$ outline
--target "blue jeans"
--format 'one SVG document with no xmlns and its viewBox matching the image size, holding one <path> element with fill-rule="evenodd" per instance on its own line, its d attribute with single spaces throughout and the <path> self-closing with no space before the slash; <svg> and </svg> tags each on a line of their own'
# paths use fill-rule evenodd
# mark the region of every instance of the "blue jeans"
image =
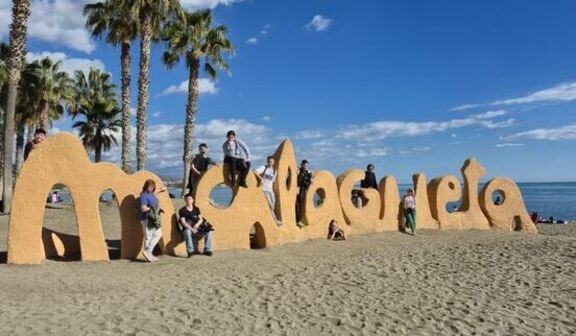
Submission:
<svg viewBox="0 0 576 336">
<path fill-rule="evenodd" d="M 183 231 L 184 237 L 185 243 L 186 241 L 187 251 L 189 253 L 194 253 L 195 251 L 195 246 L 193 242 L 193 236 L 192 231 L 187 229 Z M 211 252 L 212 248 L 212 236 L 213 232 L 209 231 L 208 233 L 201 235 L 194 235 L 196 237 L 204 238 L 204 252 Z"/>
</svg>

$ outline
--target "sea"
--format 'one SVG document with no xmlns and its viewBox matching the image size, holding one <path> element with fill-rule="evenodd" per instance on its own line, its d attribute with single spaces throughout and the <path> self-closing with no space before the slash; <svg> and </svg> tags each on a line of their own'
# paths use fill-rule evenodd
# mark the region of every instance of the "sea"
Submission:
<svg viewBox="0 0 576 336">
<path fill-rule="evenodd" d="M 537 212 L 540 217 L 547 218 L 552 217 L 556 220 L 576 221 L 576 182 L 559 182 L 543 183 L 540 182 L 536 183 L 517 183 L 521 191 L 528 213 Z M 217 205 L 226 206 L 230 204 L 233 196 L 230 187 L 221 186 L 214 189 L 211 194 L 212 202 Z M 70 196 L 66 190 L 61 190 L 61 194 L 65 203 L 71 203 Z M 401 195 L 405 193 L 406 189 L 413 186 L 410 184 L 399 184 L 399 190 Z M 180 197 L 181 189 L 173 188 L 168 190 L 173 196 Z M 447 209 L 451 210 L 459 205 L 458 201 L 447 205 Z M 102 196 L 104 200 L 111 198 L 111 192 L 104 192 Z M 482 188 L 483 184 L 479 184 L 479 191 Z M 319 201 L 318 196 L 315 200 Z"/>
</svg>

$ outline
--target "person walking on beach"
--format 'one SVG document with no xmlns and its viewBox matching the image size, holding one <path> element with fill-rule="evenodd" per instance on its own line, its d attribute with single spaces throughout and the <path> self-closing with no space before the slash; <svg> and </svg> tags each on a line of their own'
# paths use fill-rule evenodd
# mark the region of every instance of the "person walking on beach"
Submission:
<svg viewBox="0 0 576 336">
<path fill-rule="evenodd" d="M 193 242 L 193 238 L 204 238 L 204 255 L 208 256 L 212 256 L 212 239 L 213 231 L 212 227 L 200 214 L 200 210 L 195 205 L 195 201 L 192 194 L 187 194 L 185 197 L 186 205 L 179 210 L 179 222 L 181 226 L 186 244 L 188 258 L 192 257 L 196 252 L 196 248 Z"/>
<path fill-rule="evenodd" d="M 193 159 L 191 164 L 191 168 L 189 174 L 189 180 L 187 188 L 188 188 L 190 194 L 194 195 L 196 190 L 197 185 L 200 179 L 204 173 L 208 170 L 210 166 L 218 166 L 211 158 L 207 156 L 208 147 L 206 143 L 199 144 L 199 153 Z"/>
<path fill-rule="evenodd" d="M 35 149 L 47 138 L 47 134 L 45 130 L 43 129 L 36 129 L 34 133 L 34 135 L 33 140 L 27 143 L 24 150 L 24 161 L 26 161 L 31 152 Z"/>
<path fill-rule="evenodd" d="M 406 223 L 411 230 L 413 235 L 415 235 L 416 225 L 416 207 L 413 188 L 409 188 L 406 192 L 402 199 L 402 203 L 404 218 L 405 216 Z"/>
<path fill-rule="evenodd" d="M 256 169 L 256 176 L 260 183 L 270 209 L 274 220 L 278 226 L 282 225 L 281 221 L 277 219 L 275 212 L 275 194 L 273 188 L 273 186 L 276 181 L 277 177 L 277 173 L 274 168 L 275 160 L 273 156 L 267 156 L 267 164 Z"/>
<path fill-rule="evenodd" d="M 347 237 L 344 231 L 338 226 L 338 222 L 336 220 L 332 219 L 329 225 L 327 239 L 332 240 L 347 240 Z"/>
<path fill-rule="evenodd" d="M 303 218 L 304 204 L 306 201 L 307 193 L 309 188 L 313 182 L 313 173 L 309 169 L 309 163 L 307 160 L 303 160 L 298 171 L 297 182 L 298 192 L 296 200 L 296 219 L 298 227 L 302 227 L 305 225 L 302 221 Z"/>
<path fill-rule="evenodd" d="M 138 213 L 140 224 L 142 225 L 144 238 L 144 249 L 143 254 L 146 261 L 150 262 L 154 262 L 159 259 L 153 255 L 153 250 L 162 237 L 160 216 L 162 211 L 159 207 L 159 202 L 156 196 L 159 193 L 167 191 L 164 187 L 157 191 L 155 182 L 149 178 L 144 184 L 140 198 L 140 207 Z"/>
<path fill-rule="evenodd" d="M 369 164 L 366 171 L 365 172 L 365 176 L 364 180 L 361 181 L 361 188 L 367 189 L 370 188 L 377 190 L 378 190 L 378 185 L 375 173 L 375 167 L 373 164 Z"/>
<path fill-rule="evenodd" d="M 229 171 L 230 182 L 233 187 L 237 185 L 242 187 L 247 188 L 246 178 L 250 169 L 251 154 L 247 145 L 241 140 L 236 138 L 236 134 L 234 130 L 232 130 L 227 133 L 227 139 L 222 146 L 224 157 L 224 163 L 228 165 Z M 238 180 L 236 177 L 238 172 Z"/>
</svg>

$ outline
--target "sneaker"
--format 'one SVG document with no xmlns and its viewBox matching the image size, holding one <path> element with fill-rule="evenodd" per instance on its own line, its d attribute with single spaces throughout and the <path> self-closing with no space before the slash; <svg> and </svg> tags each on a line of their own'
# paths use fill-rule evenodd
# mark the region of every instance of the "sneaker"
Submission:
<svg viewBox="0 0 576 336">
<path fill-rule="evenodd" d="M 190 258 L 194 256 L 194 252 L 188 252 L 187 254 L 187 258 Z"/>
<path fill-rule="evenodd" d="M 301 228 L 305 226 L 305 224 L 301 221 L 300 220 L 297 224 L 297 226 Z"/>
<path fill-rule="evenodd" d="M 152 256 L 151 256 L 150 252 L 149 252 L 145 250 L 143 252 L 144 259 L 148 262 L 152 262 L 154 257 Z"/>
<path fill-rule="evenodd" d="M 150 254 L 152 258 L 152 262 L 156 262 L 159 261 L 159 258 L 155 256 L 151 253 Z"/>
<path fill-rule="evenodd" d="M 204 254 L 205 256 L 209 256 L 209 257 L 213 255 L 214 254 L 210 251 L 205 251 Z"/>
<path fill-rule="evenodd" d="M 238 184 L 239 186 L 244 188 L 248 188 L 248 186 L 246 182 L 242 182 Z"/>
<path fill-rule="evenodd" d="M 282 226 L 283 225 L 281 221 L 276 221 L 277 226 Z"/>
</svg>

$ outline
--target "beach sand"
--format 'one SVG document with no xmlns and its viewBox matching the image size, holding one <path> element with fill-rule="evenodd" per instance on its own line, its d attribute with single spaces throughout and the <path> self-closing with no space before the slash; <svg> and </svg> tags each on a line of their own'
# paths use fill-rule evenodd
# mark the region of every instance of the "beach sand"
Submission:
<svg viewBox="0 0 576 336">
<path fill-rule="evenodd" d="M 186 335 L 557 335 L 576 335 L 576 224 L 568 225 L 541 225 L 538 235 L 493 231 L 471 231 L 457 232 L 421 231 L 414 237 L 399 233 L 389 233 L 354 236 L 344 243 L 319 240 L 261 250 L 216 252 L 213 257 L 195 256 L 190 259 L 163 256 L 154 264 L 122 260 L 92 263 L 48 261 L 38 266 L 22 266 L 0 265 L 0 335 Z M 45 226 L 75 234 L 73 214 L 71 210 L 47 210 Z M 102 205 L 102 215 L 107 239 L 119 239 L 119 215 L 114 206 Z M 0 251 L 6 251 L 7 217 L 0 217 Z"/>
</svg>

